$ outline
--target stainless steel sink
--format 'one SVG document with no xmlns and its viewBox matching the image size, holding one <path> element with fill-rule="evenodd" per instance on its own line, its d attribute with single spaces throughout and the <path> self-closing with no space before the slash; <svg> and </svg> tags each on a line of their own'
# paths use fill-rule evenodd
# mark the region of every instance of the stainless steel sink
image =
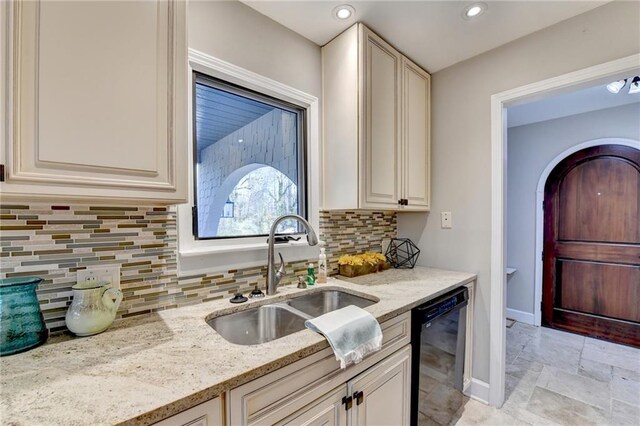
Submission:
<svg viewBox="0 0 640 426">
<path fill-rule="evenodd" d="M 241 345 L 250 345 L 259 344 L 274 340 L 304 329 L 305 317 L 293 312 L 288 306 L 279 304 L 270 304 L 210 319 L 206 322 L 229 342 Z"/>
<path fill-rule="evenodd" d="M 304 321 L 319 316 L 325 313 L 351 305 L 363 308 L 372 305 L 375 301 L 338 290 L 323 290 L 283 301 L 279 303 L 269 304 L 226 315 L 215 317 L 207 320 L 207 323 L 225 339 L 232 343 L 240 345 L 254 345 L 268 342 L 305 329 Z"/>
<path fill-rule="evenodd" d="M 362 308 L 375 304 L 376 302 L 363 297 L 358 296 L 345 292 L 337 290 L 326 290 L 309 294 L 291 299 L 286 302 L 292 307 L 312 317 L 316 317 L 337 309 L 343 308 L 347 306 L 352 305 Z"/>
</svg>

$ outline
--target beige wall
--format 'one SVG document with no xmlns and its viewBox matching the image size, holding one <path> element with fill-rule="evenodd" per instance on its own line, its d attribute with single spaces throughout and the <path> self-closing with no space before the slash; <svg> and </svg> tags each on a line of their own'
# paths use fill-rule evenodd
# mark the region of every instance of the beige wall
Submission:
<svg viewBox="0 0 640 426">
<path fill-rule="evenodd" d="M 310 41 L 241 3 L 237 1 L 212 1 L 192 0 L 189 4 L 189 28 L 188 41 L 189 47 L 275 80 L 320 98 L 321 94 L 321 58 L 320 47 Z"/>
<path fill-rule="evenodd" d="M 534 292 L 536 193 L 538 182 L 543 171 L 554 158 L 573 146 L 592 140 L 606 138 L 622 138 L 640 141 L 640 103 L 630 104 L 512 128 L 508 130 L 507 213 L 507 265 L 516 268 L 517 272 L 509 279 L 507 290 L 507 307 L 534 315 Z"/>
<path fill-rule="evenodd" d="M 399 235 L 409 237 L 418 242 L 422 252 L 419 262 L 424 265 L 474 272 L 479 276 L 475 316 L 474 377 L 487 382 L 489 377 L 489 346 L 491 199 L 491 133 L 490 96 L 496 93 L 640 52 L 640 2 L 613 2 L 433 74 L 432 121 L 432 210 L 431 215 L 411 214 L 398 215 Z M 453 229 L 444 230 L 440 228 L 440 211 L 452 211 Z"/>
</svg>

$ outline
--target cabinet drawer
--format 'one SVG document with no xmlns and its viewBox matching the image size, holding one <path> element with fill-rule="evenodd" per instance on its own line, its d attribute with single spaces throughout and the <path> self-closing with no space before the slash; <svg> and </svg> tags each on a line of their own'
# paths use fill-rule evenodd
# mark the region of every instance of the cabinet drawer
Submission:
<svg viewBox="0 0 640 426">
<path fill-rule="evenodd" d="M 154 424 L 157 426 L 220 426 L 224 424 L 222 416 L 223 412 L 221 398 L 219 397 L 213 399 Z"/>
<path fill-rule="evenodd" d="M 410 314 L 406 313 L 381 324 L 383 335 L 383 345 L 381 351 L 369 356 L 359 364 L 350 366 L 344 370 L 340 368 L 330 347 L 244 385 L 230 391 L 230 401 L 229 420 L 231 425 L 240 424 L 260 424 L 276 422 L 299 410 L 316 399 L 326 394 L 399 349 L 410 342 Z"/>
</svg>

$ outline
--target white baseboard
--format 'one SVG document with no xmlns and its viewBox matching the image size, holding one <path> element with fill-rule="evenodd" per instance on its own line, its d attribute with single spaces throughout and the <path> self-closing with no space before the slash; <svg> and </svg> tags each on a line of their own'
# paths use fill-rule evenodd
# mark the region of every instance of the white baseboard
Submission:
<svg viewBox="0 0 640 426">
<path fill-rule="evenodd" d="M 534 325 L 534 314 L 509 308 L 506 308 L 506 317 L 526 324 Z"/>
<path fill-rule="evenodd" d="M 470 383 L 466 388 L 464 393 L 471 398 L 487 405 L 489 405 L 489 391 L 490 387 L 488 383 L 482 381 L 475 378 L 472 378 Z"/>
</svg>

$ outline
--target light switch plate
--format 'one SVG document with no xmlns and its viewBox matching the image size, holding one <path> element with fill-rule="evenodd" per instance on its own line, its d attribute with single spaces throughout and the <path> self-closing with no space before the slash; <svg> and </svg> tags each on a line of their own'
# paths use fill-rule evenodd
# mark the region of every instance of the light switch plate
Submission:
<svg viewBox="0 0 640 426">
<path fill-rule="evenodd" d="M 451 229 L 452 227 L 452 213 L 450 212 L 441 212 L 441 228 L 446 229 Z"/>
<path fill-rule="evenodd" d="M 88 281 L 106 281 L 111 283 L 111 288 L 120 289 L 120 266 L 112 265 L 114 266 L 100 267 L 89 267 L 86 269 L 77 271 L 77 282 L 82 283 Z"/>
</svg>

